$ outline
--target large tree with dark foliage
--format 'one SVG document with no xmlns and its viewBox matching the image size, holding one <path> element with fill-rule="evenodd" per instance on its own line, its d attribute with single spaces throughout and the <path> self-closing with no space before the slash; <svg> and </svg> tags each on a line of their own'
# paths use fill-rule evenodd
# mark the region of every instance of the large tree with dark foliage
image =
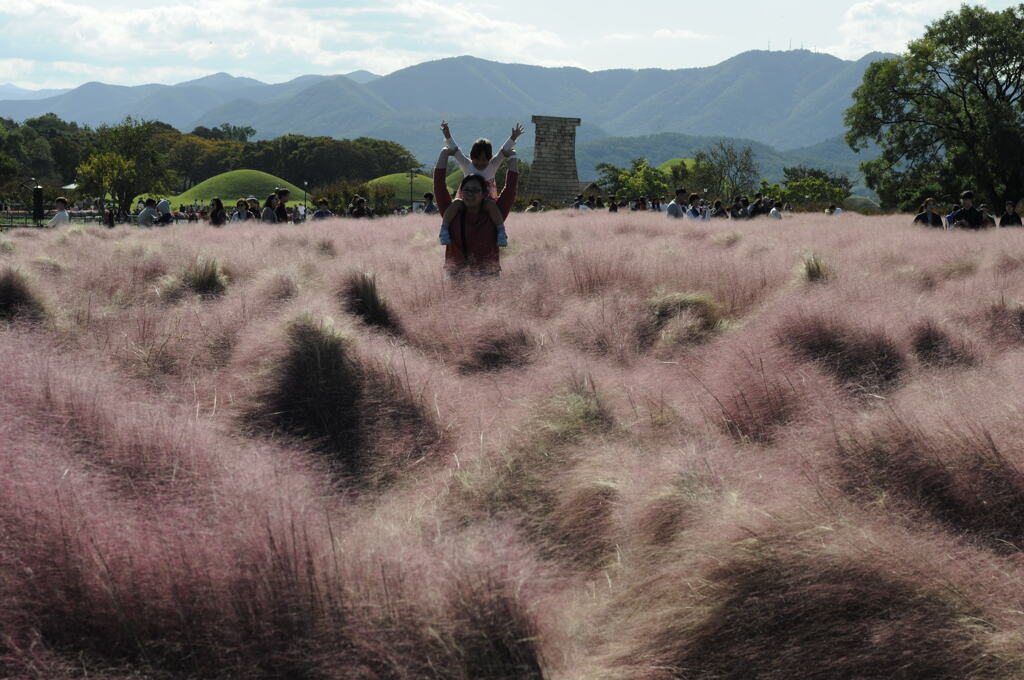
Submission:
<svg viewBox="0 0 1024 680">
<path fill-rule="evenodd" d="M 847 142 L 855 151 L 876 142 L 881 148 L 881 157 L 861 165 L 868 185 L 878 192 L 885 204 L 910 208 L 927 193 L 952 198 L 962 189 L 973 188 L 997 204 L 1024 196 L 1024 4 L 998 11 L 966 5 L 929 25 L 922 37 L 909 43 L 905 54 L 873 63 L 865 72 L 862 84 L 854 93 L 854 105 L 846 112 Z"/>
</svg>

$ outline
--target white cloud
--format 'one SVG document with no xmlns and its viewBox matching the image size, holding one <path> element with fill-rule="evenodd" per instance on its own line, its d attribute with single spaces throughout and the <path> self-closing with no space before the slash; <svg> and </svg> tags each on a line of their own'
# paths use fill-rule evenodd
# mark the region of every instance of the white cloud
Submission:
<svg viewBox="0 0 1024 680">
<path fill-rule="evenodd" d="M 0 59 L 0 81 L 22 80 L 30 73 L 34 70 L 35 63 L 29 60 L 18 58 L 9 58 L 7 59 Z"/>
<path fill-rule="evenodd" d="M 654 32 L 655 39 L 701 40 L 714 38 L 714 36 L 703 34 L 687 29 L 659 29 Z"/>
<path fill-rule="evenodd" d="M 922 36 L 926 26 L 947 12 L 959 8 L 962 0 L 913 0 L 908 2 L 900 0 L 864 0 L 851 5 L 844 14 L 843 20 L 836 32 L 841 38 L 841 42 L 824 48 L 824 51 L 846 59 L 858 59 L 873 51 L 900 53 L 909 41 Z"/>
<path fill-rule="evenodd" d="M 563 64 L 566 60 L 551 58 L 566 47 L 555 32 L 530 24 L 500 19 L 501 9 L 423 0 L 403 0 L 346 7 L 304 7 L 281 0 L 220 0 L 208 3 L 172 0 L 167 5 L 130 0 L 115 11 L 99 0 L 14 0 L 13 4 L 0 2 L 0 45 L 7 44 L 9 53 L 31 52 L 39 64 L 60 60 L 59 73 L 72 73 L 67 64 L 83 64 L 81 73 L 88 78 L 127 84 L 149 83 L 156 73 L 176 74 L 188 77 L 217 70 L 243 71 L 263 67 L 290 77 L 317 69 L 341 71 L 362 68 L 381 74 L 451 54 L 471 54 L 496 60 Z M 57 85 L 58 73 L 40 74 L 39 84 Z M 274 75 L 261 71 L 250 75 L 266 80 Z M 45 45 L 46 54 L 40 56 L 38 46 Z"/>
</svg>

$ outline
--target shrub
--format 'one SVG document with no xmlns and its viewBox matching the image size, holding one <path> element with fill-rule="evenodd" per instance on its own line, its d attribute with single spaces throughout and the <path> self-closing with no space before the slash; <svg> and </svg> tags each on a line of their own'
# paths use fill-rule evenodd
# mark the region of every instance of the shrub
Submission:
<svg viewBox="0 0 1024 680">
<path fill-rule="evenodd" d="M 401 331 L 400 325 L 397 318 L 381 295 L 376 281 L 376 277 L 371 274 L 358 272 L 353 272 L 346 277 L 339 290 L 339 296 L 347 312 L 358 317 L 366 324 L 395 334 Z"/>
<path fill-rule="evenodd" d="M 574 376 L 562 391 L 537 406 L 523 430 L 523 437 L 502 454 L 500 462 L 493 465 L 484 460 L 461 475 L 455 491 L 469 507 L 471 518 L 480 515 L 512 515 L 530 538 L 537 542 L 545 555 L 562 559 L 575 565 L 595 566 L 606 553 L 610 544 L 607 535 L 612 507 L 618 495 L 613 486 L 604 483 L 588 484 L 566 489 L 564 476 L 576 465 L 580 456 L 577 446 L 588 438 L 608 433 L 613 422 L 590 378 Z"/>
<path fill-rule="evenodd" d="M 337 254 L 336 248 L 333 240 L 329 238 L 323 238 L 316 241 L 315 246 L 317 252 L 327 257 L 335 257 Z"/>
<path fill-rule="evenodd" d="M 508 326 L 500 322 L 485 325 L 473 338 L 466 343 L 458 360 L 459 367 L 463 372 L 494 371 L 523 366 L 530 362 L 534 343 L 531 337 L 521 328 Z"/>
<path fill-rule="evenodd" d="M 636 528 L 638 532 L 649 545 L 664 546 L 672 541 L 679 530 L 685 528 L 686 520 L 695 515 L 694 510 L 701 499 L 713 491 L 712 485 L 697 475 L 679 474 L 669 484 L 658 490 L 640 515 Z"/>
<path fill-rule="evenodd" d="M 258 398 L 257 406 L 248 414 L 255 424 L 269 430 L 279 430 L 310 441 L 316 449 L 327 452 L 342 471 L 352 474 L 360 472 L 365 464 L 359 405 L 363 389 L 362 369 L 352 357 L 350 345 L 329 323 L 305 317 L 293 323 L 288 328 L 285 354 L 272 370 L 268 383 Z"/>
<path fill-rule="evenodd" d="M 986 312 L 989 333 L 994 337 L 1010 343 L 1019 343 L 1024 341 L 1024 304 L 1009 304 L 1002 298 L 998 303 L 992 304 Z"/>
<path fill-rule="evenodd" d="M 275 272 L 265 286 L 263 292 L 266 298 L 273 302 L 283 302 L 297 296 L 299 292 L 299 285 L 296 276 L 290 272 Z"/>
<path fill-rule="evenodd" d="M 181 282 L 187 289 L 204 298 L 215 297 L 225 293 L 229 279 L 218 258 L 199 256 L 181 274 Z"/>
<path fill-rule="evenodd" d="M 21 319 L 33 321 L 41 320 L 45 315 L 45 307 L 39 298 L 32 290 L 26 278 L 17 270 L 7 267 L 0 274 L 0 320 L 8 320 Z"/>
<path fill-rule="evenodd" d="M 722 232 L 715 235 L 712 239 L 713 242 L 725 248 L 730 248 L 741 242 L 742 236 L 737 232 L 732 231 L 728 232 Z"/>
<path fill-rule="evenodd" d="M 614 527 L 612 514 L 621 497 L 618 490 L 611 482 L 596 480 L 587 482 L 563 491 L 550 517 L 550 538 L 554 544 L 564 548 L 563 553 L 566 558 L 587 567 L 597 567 L 614 552 L 615 544 L 612 535 Z"/>
<path fill-rule="evenodd" d="M 362 486 L 377 487 L 392 481 L 405 466 L 417 463 L 435 453 L 443 439 L 440 431 L 394 372 L 385 366 L 364 365 L 356 356 L 350 341 L 335 330 L 329 322 L 303 317 L 288 326 L 284 352 L 273 364 L 245 418 L 254 427 L 265 432 L 279 431 L 306 441 L 316 451 L 322 453 L 333 470 L 340 475 Z"/>
<path fill-rule="evenodd" d="M 460 578 L 448 597 L 447 615 L 457 622 L 451 634 L 452 644 L 448 645 L 458 661 L 458 672 L 445 677 L 456 677 L 468 680 L 543 680 L 542 660 L 539 649 L 537 628 L 512 584 L 491 577 L 472 574 Z"/>
<path fill-rule="evenodd" d="M 52 274 L 61 274 L 64 270 L 64 265 L 59 261 L 54 258 L 46 256 L 41 256 L 32 260 L 32 265 L 40 271 Z"/>
<path fill-rule="evenodd" d="M 822 282 L 827 281 L 831 276 L 830 270 L 821 258 L 815 252 L 811 252 L 804 255 L 799 271 L 802 278 L 809 283 Z"/>
<path fill-rule="evenodd" d="M 789 423 L 796 414 L 800 401 L 800 395 L 786 376 L 769 376 L 762 365 L 747 364 L 733 367 L 732 391 L 721 396 L 711 395 L 721 415 L 721 424 L 725 431 L 740 441 L 770 442 L 779 428 Z"/>
<path fill-rule="evenodd" d="M 780 344 L 790 349 L 800 358 L 815 362 L 843 383 L 852 388 L 869 391 L 883 390 L 895 384 L 904 371 L 906 362 L 901 350 L 884 332 L 850 328 L 836 321 L 817 316 L 805 317 L 793 317 L 782 324 L 777 335 Z"/>
<path fill-rule="evenodd" d="M 837 438 L 837 451 L 848 491 L 872 503 L 881 496 L 895 497 L 916 511 L 922 510 L 959 533 L 967 533 L 998 552 L 1017 552 L 1024 548 L 1024 475 L 1008 458 L 986 429 L 979 427 L 964 430 L 930 431 L 911 425 L 905 417 L 891 416 L 885 423 L 866 433 L 845 435 Z"/>
<path fill-rule="evenodd" d="M 911 344 L 915 355 L 922 364 L 930 366 L 944 367 L 958 365 L 970 366 L 976 362 L 976 356 L 961 342 L 954 341 L 940 325 L 930 319 L 921 322 L 912 329 Z"/>
<path fill-rule="evenodd" d="M 755 545 L 702 578 L 697 602 L 684 601 L 665 612 L 661 626 L 620 659 L 622 665 L 636 669 L 630 677 L 658 680 L 677 678 L 751 678 L 781 680 L 798 677 L 881 679 L 934 678 L 938 680 L 996 677 L 994 665 L 978 638 L 984 627 L 966 622 L 965 614 L 934 593 L 883 572 L 823 554 L 809 556 L 766 551 Z M 662 610 L 669 607 L 665 600 L 659 603 Z M 674 594 L 666 593 L 669 603 Z"/>
<path fill-rule="evenodd" d="M 0 239 L 0 254 L 9 254 L 14 253 L 16 248 L 14 242 L 7 239 Z"/>
<path fill-rule="evenodd" d="M 641 345 L 648 346 L 657 343 L 669 346 L 703 341 L 716 332 L 723 330 L 726 324 L 721 306 L 709 294 L 689 292 L 663 294 L 647 301 L 649 316 L 637 329 Z"/>
</svg>

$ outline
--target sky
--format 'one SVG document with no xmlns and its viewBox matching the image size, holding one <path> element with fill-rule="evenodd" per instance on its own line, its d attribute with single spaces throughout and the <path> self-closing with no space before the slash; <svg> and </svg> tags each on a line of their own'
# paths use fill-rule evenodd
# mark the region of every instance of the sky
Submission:
<svg viewBox="0 0 1024 680">
<path fill-rule="evenodd" d="M 429 60 L 465 55 L 498 61 L 552 66 L 574 66 L 593 71 L 612 68 L 681 68 L 710 66 L 746 50 L 804 48 L 855 60 L 872 51 L 899 52 L 932 21 L 959 7 L 959 0 L 807 0 L 742 1 L 640 0 L 610 4 L 567 0 L 464 1 L 408 0 L 242 0 L 105 2 L 101 0 L 1 0 L 0 5 L 0 81 L 31 89 L 73 87 L 92 80 L 128 86 L 155 82 L 171 84 L 222 71 L 278 83 L 301 75 L 347 73 L 361 68 L 381 75 Z M 1015 4 L 1001 0 L 978 2 L 995 11 Z"/>
</svg>

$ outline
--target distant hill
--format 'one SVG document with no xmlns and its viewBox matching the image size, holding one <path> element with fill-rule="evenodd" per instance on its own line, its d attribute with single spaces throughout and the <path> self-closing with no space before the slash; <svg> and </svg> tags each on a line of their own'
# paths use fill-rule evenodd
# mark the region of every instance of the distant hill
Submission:
<svg viewBox="0 0 1024 680">
<path fill-rule="evenodd" d="M 500 137 L 516 121 L 529 122 L 531 114 L 581 116 L 580 143 L 611 136 L 640 136 L 671 132 L 695 136 L 746 138 L 784 150 L 820 143 L 843 133 L 842 114 L 869 63 L 886 55 L 872 54 L 856 61 L 845 61 L 829 55 L 802 50 L 780 52 L 750 51 L 707 68 L 587 71 L 576 68 L 554 68 L 494 62 L 467 56 L 425 62 L 381 77 L 365 72 L 331 76 L 305 76 L 283 84 L 267 84 L 222 73 L 174 85 L 145 85 L 131 88 L 91 83 L 59 95 L 36 100 L 0 101 L 0 115 L 19 120 L 51 111 L 65 119 L 90 124 L 117 122 L 127 114 L 159 119 L 186 131 L 200 124 L 214 127 L 224 122 L 255 127 L 259 139 L 290 133 L 341 137 L 376 136 L 401 142 L 427 163 L 441 142 L 436 127 L 442 117 L 451 120 L 463 141 L 477 136 Z"/>
<path fill-rule="evenodd" d="M 179 196 L 169 197 L 174 208 L 180 204 L 207 203 L 214 197 L 220 197 L 228 210 L 239 199 L 254 195 L 262 204 L 269 194 L 277 188 L 287 188 L 292 192 L 291 201 L 302 201 L 303 189 L 271 174 L 256 170 L 235 170 L 220 174 L 201 182 Z"/>
<path fill-rule="evenodd" d="M 0 84 L 0 100 L 33 100 L 47 98 L 59 95 L 69 91 L 66 89 L 46 89 L 34 90 L 21 88 L 12 84 Z"/>
<path fill-rule="evenodd" d="M 343 75 L 351 80 L 360 84 L 364 84 L 380 78 L 382 77 L 380 76 L 365 70 L 357 70 Z"/>
</svg>

